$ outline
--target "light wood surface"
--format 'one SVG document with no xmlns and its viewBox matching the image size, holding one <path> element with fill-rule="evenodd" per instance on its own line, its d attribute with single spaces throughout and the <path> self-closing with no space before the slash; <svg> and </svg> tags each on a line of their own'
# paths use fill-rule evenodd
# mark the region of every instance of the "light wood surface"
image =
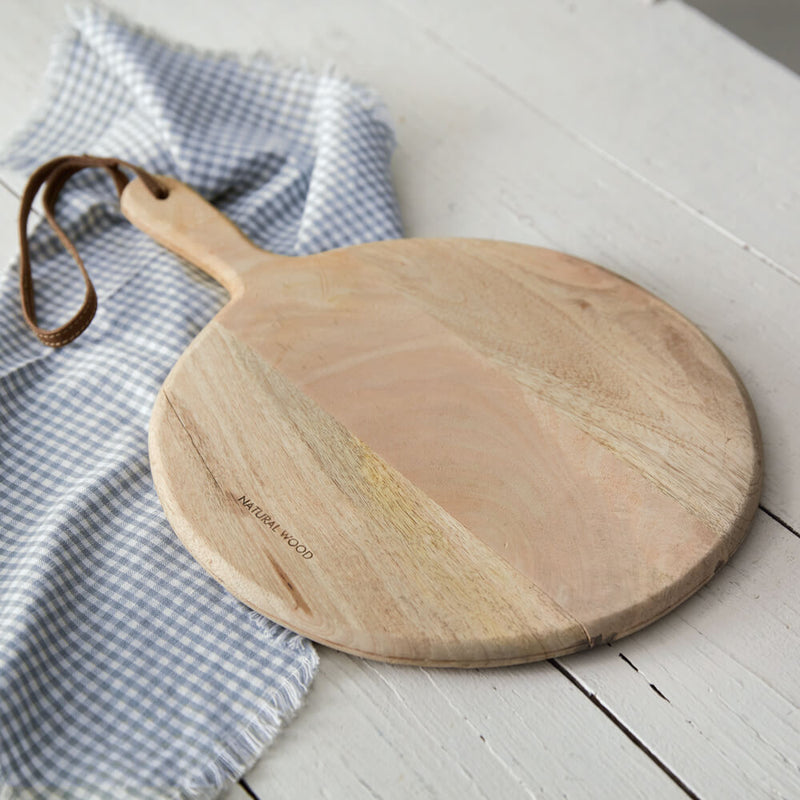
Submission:
<svg viewBox="0 0 800 800">
<path fill-rule="evenodd" d="M 176 533 L 205 568 L 246 604 L 318 642 L 381 660 L 445 666 L 499 665 L 552 657 L 617 639 L 657 619 L 697 590 L 729 559 L 746 532 L 758 502 L 761 480 L 760 440 L 750 401 L 730 365 L 704 335 L 662 301 L 604 269 L 555 252 L 524 245 L 465 239 L 385 241 L 301 258 L 278 257 L 255 248 L 232 224 L 189 188 L 165 177 L 170 197 L 159 201 L 137 180 L 122 195 L 122 209 L 131 222 L 223 283 L 232 299 L 183 354 L 160 391 L 150 426 L 151 467 L 160 499 Z"/>
<path fill-rule="evenodd" d="M 441 0 L 428 3 L 352 0 L 333 3 L 232 0 L 224 4 L 109 0 L 109 5 L 176 40 L 247 54 L 262 48 L 282 62 L 324 69 L 333 62 L 343 74 L 376 87 L 388 103 L 399 134 L 392 169 L 407 233 L 413 236 L 482 236 L 526 242 L 580 254 L 644 285 L 696 322 L 729 356 L 751 392 L 764 436 L 766 467 L 762 509 L 740 550 L 708 586 L 660 622 L 622 641 L 551 662 L 487 671 L 428 670 L 381 664 L 320 648 L 320 672 L 303 710 L 247 776 L 248 789 L 259 798 L 529 798 L 793 798 L 800 794 L 800 665 L 800 611 L 796 580 L 800 551 L 800 434 L 795 418 L 800 392 L 800 284 L 797 280 L 797 125 L 800 118 L 800 80 L 675 0 L 517 3 L 507 0 L 449 10 Z M 0 83 L 0 136 L 5 138 L 36 103 L 51 37 L 65 22 L 62 0 L 10 0 L 0 6 L 0 59 L 7 79 Z M 26 176 L 2 170 L 1 211 L 7 258 L 15 251 L 15 200 Z"/>
</svg>

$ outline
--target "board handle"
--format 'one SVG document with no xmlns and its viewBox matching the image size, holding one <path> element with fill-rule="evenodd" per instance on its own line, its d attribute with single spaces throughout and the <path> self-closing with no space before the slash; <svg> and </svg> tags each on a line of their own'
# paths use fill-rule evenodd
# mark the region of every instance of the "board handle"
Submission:
<svg viewBox="0 0 800 800">
<path fill-rule="evenodd" d="M 157 176 L 157 180 L 167 188 L 169 194 L 162 199 L 156 197 L 138 177 L 126 185 L 121 195 L 120 204 L 123 213 L 130 222 L 165 247 L 204 271 L 224 286 L 235 300 L 245 289 L 247 272 L 271 258 L 282 259 L 291 257 L 273 255 L 255 245 L 226 217 L 200 195 L 178 180 L 165 176 Z"/>
</svg>

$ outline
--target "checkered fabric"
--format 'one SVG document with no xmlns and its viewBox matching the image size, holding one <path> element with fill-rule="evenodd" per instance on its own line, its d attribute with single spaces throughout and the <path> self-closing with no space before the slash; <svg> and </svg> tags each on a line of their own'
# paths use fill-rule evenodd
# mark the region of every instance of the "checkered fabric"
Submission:
<svg viewBox="0 0 800 800">
<path fill-rule="evenodd" d="M 188 555 L 167 524 L 152 486 L 147 453 L 148 418 L 157 390 L 183 349 L 226 300 L 222 289 L 196 269 L 163 250 L 123 220 L 109 177 L 97 170 L 74 177 L 60 199 L 57 216 L 83 256 L 98 291 L 99 312 L 80 339 L 58 351 L 43 347 L 22 322 L 14 263 L 0 282 L 0 797 L 214 798 L 252 763 L 296 709 L 316 670 L 316 656 L 309 642 L 258 616 L 225 592 Z M 26 173 L 56 155 L 85 152 L 121 158 L 181 179 L 210 199 L 259 245 L 286 254 L 299 254 L 401 234 L 388 168 L 393 137 L 382 106 L 374 95 L 335 76 L 277 67 L 261 57 L 246 61 L 173 47 L 99 10 L 79 11 L 56 47 L 49 72 L 50 96 L 40 114 L 17 136 L 5 153 L 4 162 Z M 62 323 L 80 306 L 84 288 L 73 263 L 44 224 L 33 232 L 31 244 L 40 325 L 50 328 Z"/>
</svg>

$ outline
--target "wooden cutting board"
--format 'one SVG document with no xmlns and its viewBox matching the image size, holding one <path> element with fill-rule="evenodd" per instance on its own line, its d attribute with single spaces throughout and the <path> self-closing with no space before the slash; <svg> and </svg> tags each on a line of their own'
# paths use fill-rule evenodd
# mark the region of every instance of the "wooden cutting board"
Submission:
<svg viewBox="0 0 800 800">
<path fill-rule="evenodd" d="M 208 203 L 179 182 L 165 178 L 170 197 L 157 201 L 137 178 L 122 193 L 122 210 L 135 225 L 224 284 L 231 299 L 181 356 L 158 395 L 151 420 L 150 453 L 155 486 L 172 527 L 195 558 L 240 601 L 293 630 L 337 649 L 380 660 L 440 666 L 479 666 L 509 664 L 562 655 L 631 633 L 665 614 L 707 582 L 741 543 L 759 501 L 762 451 L 753 407 L 731 364 L 700 331 L 668 305 L 614 273 L 567 255 L 524 245 L 465 239 L 396 240 L 295 258 L 274 255 L 257 248 Z"/>
</svg>

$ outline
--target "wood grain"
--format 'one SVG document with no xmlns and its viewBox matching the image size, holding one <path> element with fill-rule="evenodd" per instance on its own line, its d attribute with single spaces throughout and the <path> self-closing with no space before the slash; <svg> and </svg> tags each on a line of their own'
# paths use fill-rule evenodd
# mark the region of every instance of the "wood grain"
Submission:
<svg viewBox="0 0 800 800">
<path fill-rule="evenodd" d="M 134 182 L 123 195 L 123 210 L 135 224 L 224 283 L 233 299 L 188 349 L 164 385 L 150 428 L 153 476 L 171 524 L 196 558 L 240 599 L 296 631 L 350 652 L 387 660 L 458 666 L 514 663 L 566 653 L 636 631 L 678 604 L 708 580 L 740 543 L 757 504 L 761 477 L 760 443 L 752 407 L 730 364 L 700 332 L 661 301 L 602 268 L 540 248 L 477 240 L 416 240 L 377 243 L 296 259 L 264 254 L 190 189 L 170 180 L 170 198 L 157 202 Z"/>
<path fill-rule="evenodd" d="M 745 380 L 759 413 L 769 465 L 762 503 L 797 529 L 800 524 L 800 440 L 794 418 L 800 389 L 797 310 L 800 287 L 785 276 L 795 269 L 796 214 L 790 202 L 797 184 L 796 127 L 800 81 L 677 1 L 645 7 L 637 0 L 579 4 L 548 0 L 528 5 L 525 20 L 514 19 L 512 3 L 488 4 L 467 19 L 440 4 L 397 5 L 348 0 L 333 5 L 257 3 L 241 0 L 197 10 L 187 2 L 108 3 L 178 41 L 245 53 L 264 48 L 285 63 L 336 64 L 343 73 L 376 86 L 387 101 L 399 132 L 393 172 L 407 231 L 417 235 L 483 235 L 541 243 L 587 255 L 646 286 L 687 314 L 724 347 Z M 800 541 L 761 513 L 758 523 L 732 562 L 700 593 L 661 623 L 615 645 L 563 659 L 562 667 L 594 697 L 592 701 L 547 664 L 486 672 L 398 668 L 321 651 L 320 674 L 304 708 L 247 778 L 258 797 L 440 797 L 445 786 L 453 797 L 663 797 L 674 786 L 663 765 L 702 798 L 765 797 L 798 795 L 798 697 L 796 574 Z M 51 37 L 65 22 L 61 0 L 10 1 L 0 6 L 7 80 L 0 85 L 2 139 L 32 108 Z M 0 206 L 5 230 L 13 233 L 16 205 Z M 2 169 L 2 178 L 21 191 L 26 176 Z M 452 36 L 454 26 L 481 31 L 471 42 Z M 638 108 L 652 115 L 653 124 L 637 130 Z M 762 258 L 763 250 L 777 257 L 781 272 Z M 16 246 L 10 235 L 5 252 L 10 257 Z M 729 104 L 731 94 L 748 102 Z"/>
</svg>

